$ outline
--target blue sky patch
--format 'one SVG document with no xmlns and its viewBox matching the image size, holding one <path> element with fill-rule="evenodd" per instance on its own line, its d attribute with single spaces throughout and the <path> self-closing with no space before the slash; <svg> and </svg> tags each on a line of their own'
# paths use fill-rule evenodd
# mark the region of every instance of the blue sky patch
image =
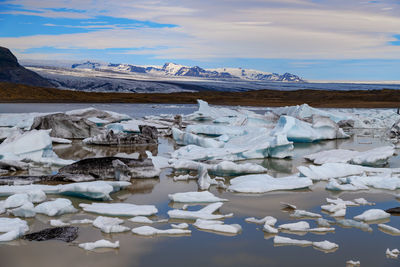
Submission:
<svg viewBox="0 0 400 267">
<path fill-rule="evenodd" d="M 396 46 L 400 46 L 400 34 L 392 36 L 398 40 L 390 42 L 390 44 Z"/>
</svg>

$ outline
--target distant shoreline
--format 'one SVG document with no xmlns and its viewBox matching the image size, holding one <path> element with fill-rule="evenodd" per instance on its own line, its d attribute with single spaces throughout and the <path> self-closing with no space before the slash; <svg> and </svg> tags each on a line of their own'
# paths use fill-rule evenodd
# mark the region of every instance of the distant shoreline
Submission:
<svg viewBox="0 0 400 267">
<path fill-rule="evenodd" d="M 171 93 L 106 93 L 74 91 L 40 87 L 9 83 L 0 82 L 0 103 L 132 103 L 177 104 L 195 104 L 197 99 L 203 99 L 211 104 L 224 105 L 257 106 L 272 107 L 296 105 L 306 103 L 315 107 L 352 108 L 396 108 L 400 107 L 400 90 L 392 90 L 388 89 L 376 90 L 331 91 L 319 90 L 302 90 L 292 91 L 262 90 L 242 92 L 228 92 L 206 91 L 191 93 L 187 92 Z"/>
</svg>

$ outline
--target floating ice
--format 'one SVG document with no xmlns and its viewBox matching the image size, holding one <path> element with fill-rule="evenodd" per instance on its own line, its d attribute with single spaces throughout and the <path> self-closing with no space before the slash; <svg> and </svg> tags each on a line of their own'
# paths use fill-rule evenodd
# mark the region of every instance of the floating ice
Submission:
<svg viewBox="0 0 400 267">
<path fill-rule="evenodd" d="M 360 205 L 374 205 L 376 204 L 372 202 L 368 202 L 365 198 L 356 198 L 358 199 L 354 199 L 354 202 Z"/>
<path fill-rule="evenodd" d="M 386 256 L 390 258 L 397 259 L 398 257 L 399 254 L 400 256 L 400 251 L 397 249 L 390 250 L 388 247 L 386 251 Z"/>
<path fill-rule="evenodd" d="M 266 174 L 250 175 L 240 176 L 230 180 L 231 185 L 227 188 L 233 192 L 250 193 L 264 193 L 272 191 L 281 190 L 290 190 L 307 188 L 313 184 L 311 180 L 306 178 L 302 178 L 295 175 L 287 177 L 279 178 L 274 178 Z"/>
<path fill-rule="evenodd" d="M 310 212 L 303 210 L 296 210 L 290 215 L 291 217 L 300 218 L 304 217 L 311 218 L 319 218 L 323 217 L 319 214 Z"/>
<path fill-rule="evenodd" d="M 350 150 L 339 149 L 329 150 L 323 151 L 305 156 L 305 158 L 311 161 L 315 164 L 319 165 L 327 163 L 347 163 L 359 165 L 370 166 L 382 166 L 386 165 L 389 158 L 394 155 L 395 151 L 392 146 L 384 146 L 361 152 Z"/>
<path fill-rule="evenodd" d="M 277 220 L 275 217 L 270 216 L 266 216 L 266 217 L 259 219 L 253 218 L 255 217 L 246 218 L 245 221 L 249 223 L 262 224 L 266 224 L 272 226 L 274 226 L 276 224 Z"/>
<path fill-rule="evenodd" d="M 304 246 L 308 246 L 312 245 L 313 242 L 306 240 L 302 240 L 292 239 L 287 237 L 275 236 L 273 241 L 275 246 L 292 245 Z"/>
<path fill-rule="evenodd" d="M 225 143 L 216 140 L 211 138 L 202 137 L 191 133 L 181 131 L 181 130 L 174 128 L 172 128 L 172 132 L 173 138 L 176 142 L 177 144 L 182 145 L 189 145 L 191 144 L 206 148 L 219 148 L 223 147 Z"/>
<path fill-rule="evenodd" d="M 33 203 L 29 202 L 25 202 L 23 205 L 17 208 L 13 209 L 12 208 L 9 212 L 13 215 L 17 217 L 22 217 L 26 218 L 33 217 L 37 214 L 36 213 Z"/>
<path fill-rule="evenodd" d="M 317 222 L 318 226 L 323 227 L 330 227 L 331 223 L 334 223 L 323 218 L 318 218 L 316 222 Z"/>
<path fill-rule="evenodd" d="M 118 191 L 132 184 L 130 182 L 120 181 L 92 181 L 94 182 L 89 182 L 73 183 L 64 185 L 60 187 L 59 193 L 69 195 L 82 197 L 86 197 L 91 199 L 106 200 L 111 200 L 110 193 Z"/>
<path fill-rule="evenodd" d="M 93 220 L 89 219 L 83 219 L 79 220 L 72 220 L 68 223 L 73 224 L 92 224 L 93 222 Z"/>
<path fill-rule="evenodd" d="M 50 220 L 50 225 L 55 227 L 59 227 L 68 226 L 71 224 L 69 223 L 67 223 L 60 220 L 54 219 L 55 220 Z"/>
<path fill-rule="evenodd" d="M 382 224 L 378 224 L 378 229 L 382 231 L 383 232 L 388 233 L 388 234 L 397 236 L 400 235 L 400 229 L 398 229 L 394 227 L 388 225 Z"/>
<path fill-rule="evenodd" d="M 238 224 L 225 224 L 221 221 L 211 220 L 197 219 L 195 223 L 193 225 L 198 228 L 204 230 L 206 230 L 218 232 L 229 234 L 238 234 L 242 229 L 240 225 Z"/>
<path fill-rule="evenodd" d="M 337 249 L 339 246 L 337 244 L 330 242 L 326 240 L 325 241 L 319 242 L 314 242 L 312 243 L 313 247 L 314 247 L 321 250 L 330 251 Z"/>
<path fill-rule="evenodd" d="M 202 100 L 197 100 L 199 107 L 198 111 L 195 112 L 186 116 L 187 119 L 192 120 L 204 121 L 205 120 L 213 120 L 222 117 L 226 117 L 230 118 L 235 117 L 243 117 L 243 114 L 235 110 L 230 109 L 221 107 L 210 107 L 207 102 L 206 102 Z"/>
<path fill-rule="evenodd" d="M 155 222 L 153 221 L 148 218 L 144 216 L 136 216 L 129 219 L 129 221 L 136 223 L 151 224 Z"/>
<path fill-rule="evenodd" d="M 340 226 L 346 228 L 356 228 L 360 229 L 364 231 L 372 232 L 372 228 L 367 224 L 366 223 L 353 220 L 349 219 L 341 219 L 343 220 L 338 220 L 336 223 Z"/>
<path fill-rule="evenodd" d="M 108 124 L 106 127 L 107 129 L 111 129 L 116 132 L 121 131 L 127 132 L 130 133 L 139 133 L 140 131 L 139 126 L 142 125 L 146 125 L 154 127 L 158 129 L 166 129 L 170 126 L 168 124 L 157 122 L 153 122 L 146 120 L 135 119 L 131 119 L 131 120 L 124 121 L 119 123 Z"/>
<path fill-rule="evenodd" d="M 359 215 L 354 217 L 355 220 L 368 221 L 373 221 L 386 219 L 390 218 L 390 214 L 380 209 L 370 209 Z"/>
<path fill-rule="evenodd" d="M 346 267 L 359 266 L 360 266 L 360 261 L 348 260 L 350 261 L 346 261 Z"/>
<path fill-rule="evenodd" d="M 176 209 L 168 211 L 168 214 L 170 218 L 181 219 L 186 219 L 193 220 L 200 219 L 209 220 L 220 219 L 233 216 L 233 214 L 221 215 L 223 214 L 212 214 L 216 211 L 224 204 L 221 202 L 216 202 L 218 203 L 213 203 L 197 211 L 180 210 Z"/>
<path fill-rule="evenodd" d="M 102 239 L 94 242 L 82 243 L 78 245 L 79 247 L 84 249 L 87 250 L 93 250 L 97 248 L 119 248 L 119 241 L 114 242 L 114 243 L 107 240 Z"/>
<path fill-rule="evenodd" d="M 193 125 L 188 125 L 186 129 L 186 132 L 188 132 L 196 134 L 202 134 L 212 136 L 226 136 L 230 137 L 237 136 L 241 136 L 247 134 L 250 129 L 247 127 L 234 126 L 222 125 L 212 125 L 197 124 Z"/>
<path fill-rule="evenodd" d="M 15 208 L 23 205 L 24 203 L 29 202 L 28 195 L 23 193 L 19 193 L 21 194 L 15 194 L 8 197 L 5 201 L 4 206 L 6 209 L 11 208 Z"/>
<path fill-rule="evenodd" d="M 337 205 L 340 204 L 344 204 L 346 206 L 358 206 L 358 204 L 352 201 L 348 201 L 348 200 L 346 201 L 340 198 L 333 199 L 327 198 L 326 197 L 326 201 L 329 203 Z"/>
<path fill-rule="evenodd" d="M 265 223 L 263 227 L 263 231 L 270 234 L 276 234 L 278 233 L 278 229 L 277 229 L 270 225 L 266 223 Z"/>
<path fill-rule="evenodd" d="M 82 203 L 78 205 L 85 211 L 100 214 L 112 216 L 149 216 L 157 213 L 158 212 L 157 208 L 153 205 L 139 205 L 124 203 L 96 203 L 88 204 Z"/>
<path fill-rule="evenodd" d="M 194 180 L 199 178 L 196 176 L 194 176 L 188 174 L 184 175 L 174 176 L 173 179 L 175 181 L 181 181 Z"/>
<path fill-rule="evenodd" d="M 217 197 L 210 192 L 208 191 L 204 191 L 200 192 L 189 192 L 181 193 L 169 194 L 168 196 L 170 200 L 175 202 L 198 203 L 209 203 L 214 202 L 229 201 L 226 199 L 224 199 Z"/>
<path fill-rule="evenodd" d="M 207 169 L 204 165 L 200 165 L 198 171 L 198 178 L 197 183 L 199 187 L 200 190 L 208 190 L 211 185 L 217 185 L 218 183 L 219 182 L 215 179 L 210 178 Z"/>
<path fill-rule="evenodd" d="M 309 230 L 310 229 L 310 225 L 305 221 L 300 221 L 300 222 L 284 224 L 278 226 L 278 229 L 290 231 L 297 232 L 305 232 Z"/>
<path fill-rule="evenodd" d="M 74 213 L 78 211 L 73 207 L 73 206 L 70 200 L 62 198 L 58 198 L 58 199 L 51 201 L 44 202 L 38 205 L 34 209 L 36 213 L 39 213 L 44 214 L 48 216 L 57 216 L 68 213 Z"/>
<path fill-rule="evenodd" d="M 124 220 L 117 218 L 98 216 L 93 222 L 93 226 L 99 228 L 102 232 L 107 233 L 116 233 L 128 231 L 131 229 L 129 228 L 121 225 L 124 221 Z"/>
<path fill-rule="evenodd" d="M 349 120 L 353 117 L 349 114 L 340 112 L 335 110 L 336 111 L 328 111 L 312 107 L 307 104 L 301 104 L 303 105 L 290 106 L 282 107 L 274 109 L 274 112 L 281 115 L 287 115 L 301 119 L 305 119 L 312 118 L 314 114 L 315 115 L 318 115 L 328 117 L 332 120 L 336 122 L 338 122 L 344 120 Z"/>
<path fill-rule="evenodd" d="M 71 144 L 72 142 L 72 141 L 68 139 L 55 137 L 51 137 L 52 143 L 61 144 Z"/>
<path fill-rule="evenodd" d="M 118 113 L 116 112 L 103 110 L 99 110 L 95 108 L 89 107 L 90 108 L 79 109 L 68 111 L 64 113 L 71 116 L 74 116 L 88 119 L 89 118 L 95 118 L 105 120 L 109 122 L 115 122 L 132 119 L 131 118 L 131 117 L 125 114 Z"/>
<path fill-rule="evenodd" d="M 27 232 L 29 229 L 27 222 L 18 218 L 0 218 L 0 233 L 5 233 L 0 235 L 0 242 L 5 242 L 14 240 L 18 238 Z"/>
<path fill-rule="evenodd" d="M 186 229 L 190 226 L 186 223 L 181 223 L 179 224 L 171 224 L 171 227 L 177 229 Z"/>
<path fill-rule="evenodd" d="M 179 229 L 172 229 L 162 230 L 149 226 L 140 226 L 142 227 L 133 228 L 132 231 L 134 234 L 146 236 L 159 235 L 184 235 L 191 234 L 191 230 Z"/>
<path fill-rule="evenodd" d="M 349 136 L 343 132 L 343 130 L 334 122 L 328 118 L 320 117 L 313 117 L 313 124 L 308 123 L 289 116 L 281 116 L 278 121 L 276 127 L 272 130 L 271 135 L 286 135 L 289 141 L 298 142 L 302 143 L 328 139 L 348 138 Z"/>
</svg>

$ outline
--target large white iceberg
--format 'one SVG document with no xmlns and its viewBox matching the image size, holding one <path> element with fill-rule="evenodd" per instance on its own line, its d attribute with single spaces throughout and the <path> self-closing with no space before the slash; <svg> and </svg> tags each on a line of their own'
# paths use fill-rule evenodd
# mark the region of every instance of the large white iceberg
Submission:
<svg viewBox="0 0 400 267">
<path fill-rule="evenodd" d="M 313 184 L 311 179 L 299 177 L 295 175 L 287 177 L 279 178 L 275 178 L 266 174 L 250 175 L 240 176 L 230 180 L 231 185 L 228 188 L 229 190 L 234 192 L 249 193 L 264 193 L 272 191 L 281 190 L 290 190 L 307 188 Z"/>
<path fill-rule="evenodd" d="M 82 203 L 78 205 L 85 211 L 94 213 L 112 216 L 147 216 L 155 214 L 159 211 L 157 209 L 154 205 L 138 205 L 126 203 L 96 203 L 88 204 Z"/>
</svg>

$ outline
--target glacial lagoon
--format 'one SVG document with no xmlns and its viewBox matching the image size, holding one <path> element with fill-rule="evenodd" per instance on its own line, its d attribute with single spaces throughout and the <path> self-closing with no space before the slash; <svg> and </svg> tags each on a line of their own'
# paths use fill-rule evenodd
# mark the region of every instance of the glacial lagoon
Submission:
<svg viewBox="0 0 400 267">
<path fill-rule="evenodd" d="M 399 236 L 390 235 L 379 230 L 376 223 L 370 224 L 372 231 L 366 231 L 355 228 L 345 228 L 333 223 L 334 232 L 318 234 L 308 232 L 290 233 L 279 233 L 280 236 L 317 242 L 327 240 L 340 246 L 334 251 L 321 251 L 312 246 L 274 246 L 274 235 L 263 232 L 263 225 L 245 222 L 248 217 L 262 218 L 268 215 L 277 218 L 276 226 L 305 220 L 313 228 L 318 227 L 314 219 L 301 219 L 293 218 L 288 210 L 283 209 L 282 202 L 293 204 L 299 209 L 320 214 L 328 220 L 335 221 L 329 214 L 321 211 L 321 205 L 327 205 L 326 198 L 334 199 L 339 197 L 344 200 L 353 200 L 361 197 L 377 204 L 373 206 L 364 205 L 347 207 L 345 218 L 350 219 L 372 208 L 384 210 L 399 206 L 399 201 L 396 197 L 400 190 L 370 189 L 357 191 L 330 191 L 325 189 L 327 181 L 320 181 L 305 189 L 282 191 L 276 191 L 260 194 L 233 193 L 223 188 L 211 186 L 209 191 L 219 198 L 227 199 L 216 214 L 224 214 L 233 213 L 233 217 L 223 218 L 224 224 L 239 224 L 242 229 L 238 235 L 221 234 L 217 232 L 201 230 L 193 226 L 194 220 L 170 219 L 166 221 L 154 222 L 151 226 L 161 229 L 169 229 L 171 223 L 188 223 L 192 234 L 179 236 L 139 236 L 129 232 L 106 234 L 89 224 L 80 224 L 78 238 L 70 244 L 55 240 L 38 242 L 19 239 L 0 244 L 0 255 L 3 266 L 152 266 L 160 265 L 174 266 L 346 266 L 346 261 L 351 260 L 360 261 L 362 266 L 399 266 L 399 260 L 386 257 L 385 252 L 387 248 L 399 248 Z M 385 129 L 353 129 L 345 132 L 352 137 L 345 139 L 326 140 L 310 143 L 295 143 L 292 158 L 288 159 L 267 158 L 245 160 L 238 163 L 256 163 L 268 169 L 267 174 L 277 178 L 284 177 L 297 173 L 297 166 L 307 166 L 311 164 L 302 157 L 306 155 L 329 149 L 350 149 L 363 151 L 391 144 L 385 137 Z M 129 188 L 112 194 L 112 203 L 130 203 L 140 205 L 155 205 L 158 210 L 156 215 L 148 216 L 152 220 L 168 219 L 168 211 L 174 209 L 183 209 L 184 203 L 171 202 L 167 195 L 181 192 L 198 191 L 197 180 L 174 181 L 173 177 L 187 172 L 175 171 L 171 168 L 164 168 L 158 178 L 132 179 Z M 53 112 L 91 107 L 126 114 L 135 118 L 152 115 L 169 114 L 189 114 L 197 111 L 197 105 L 119 104 L 0 104 L 0 113 Z M 179 147 L 171 137 L 159 137 L 159 145 L 155 148 L 141 147 L 114 147 L 85 145 L 79 140 L 75 140 L 70 144 L 53 144 L 53 151 L 63 160 L 79 160 L 84 158 L 120 155 L 128 155 L 144 158 L 148 149 L 155 155 L 167 157 Z M 88 213 L 79 208 L 80 203 L 93 203 L 90 199 L 62 196 L 70 200 L 78 212 L 54 217 L 38 214 L 33 218 L 26 218 L 31 233 L 50 227 L 50 220 L 57 219 L 66 222 L 77 219 L 94 219 L 99 215 L 92 213 Z M 105 248 L 92 251 L 86 251 L 78 247 L 79 243 L 93 242 L 101 239 L 120 242 L 120 247 L 116 249 Z M 51 174 L 57 171 L 53 168 L 35 167 L 28 172 L 35 175 Z M 391 156 L 385 168 L 400 168 L 400 155 Z M 381 222 L 400 229 L 400 216 L 390 216 L 390 220 Z M 127 217 L 119 217 L 124 220 L 123 225 L 131 229 L 144 224 L 130 222 Z M 248 108 L 258 114 L 264 114 L 267 108 Z M 188 210 L 197 210 L 206 205 L 189 205 Z M 236 176 L 225 176 L 227 185 Z M 48 199 L 61 197 L 57 195 L 48 195 Z M 3 213 L 0 217 L 13 217 Z"/>
</svg>

